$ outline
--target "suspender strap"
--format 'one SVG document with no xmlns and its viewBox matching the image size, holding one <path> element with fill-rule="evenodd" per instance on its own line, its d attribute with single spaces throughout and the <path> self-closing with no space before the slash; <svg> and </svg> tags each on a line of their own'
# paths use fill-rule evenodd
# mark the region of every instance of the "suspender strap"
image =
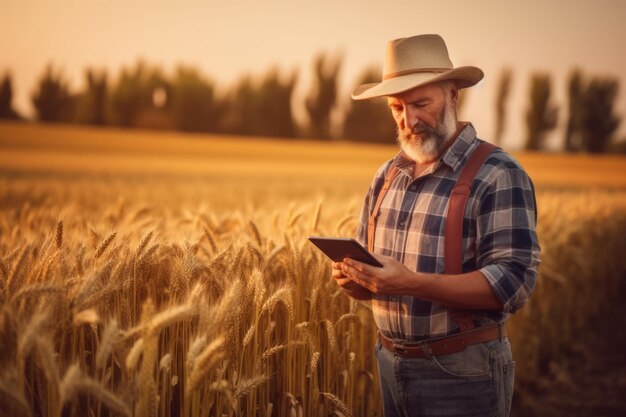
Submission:
<svg viewBox="0 0 626 417">
<path fill-rule="evenodd" d="M 379 213 L 380 208 L 382 201 L 390 186 L 393 180 L 397 175 L 399 173 L 399 169 L 394 165 L 392 165 L 387 174 L 382 188 L 379 193 L 375 204 L 368 221 L 368 232 L 367 237 L 368 251 L 373 253 L 374 249 L 374 242 L 376 223 L 376 219 Z"/>
<path fill-rule="evenodd" d="M 445 270 L 445 274 L 458 274 L 462 273 L 462 252 L 463 220 L 465 209 L 470 192 L 472 182 L 478 171 L 487 157 L 497 147 L 486 142 L 482 142 L 474 151 L 469 158 L 461 173 L 459 178 L 450 195 L 448 211 L 446 220 L 445 233 L 445 244 L 444 248 Z"/>
<path fill-rule="evenodd" d="M 450 195 L 448 211 L 446 220 L 444 246 L 445 274 L 458 274 L 462 273 L 462 265 L 463 253 L 462 249 L 463 231 L 463 221 L 465 209 L 470 192 L 472 183 L 478 171 L 490 153 L 498 147 L 486 142 L 482 142 L 474 151 L 470 156 L 461 173 L 459 178 Z M 465 310 L 450 309 L 451 319 L 458 323 L 462 331 L 470 330 L 475 327 L 474 325 L 471 311 Z"/>
</svg>

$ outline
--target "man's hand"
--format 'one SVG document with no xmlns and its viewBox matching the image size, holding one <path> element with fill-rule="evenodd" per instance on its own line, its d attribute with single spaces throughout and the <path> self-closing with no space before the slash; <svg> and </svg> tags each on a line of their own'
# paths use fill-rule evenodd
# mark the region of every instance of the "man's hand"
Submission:
<svg viewBox="0 0 626 417">
<path fill-rule="evenodd" d="M 496 297 L 484 275 L 478 270 L 462 274 L 452 275 L 424 273 L 412 271 L 395 259 L 390 257 L 374 254 L 375 258 L 382 264 L 382 268 L 373 266 L 348 258 L 342 262 L 333 264 L 333 276 L 343 281 L 339 284 L 346 288 L 350 284 L 342 280 L 352 280 L 359 287 L 374 294 L 395 295 L 408 295 L 437 302 L 450 307 L 485 310 L 500 310 L 504 307 Z"/>
<path fill-rule="evenodd" d="M 415 291 L 416 279 L 416 274 L 394 258 L 375 254 L 374 256 L 383 266 L 382 268 L 373 266 L 348 258 L 344 259 L 344 261 L 336 264 L 339 271 L 348 279 L 353 281 L 359 285 L 373 293 L 389 295 L 396 295 L 407 294 Z"/>
<path fill-rule="evenodd" d="M 361 286 L 351 279 L 343 274 L 342 267 L 343 263 L 332 262 L 332 276 L 336 281 L 337 283 L 349 296 L 358 300 L 367 300 L 371 299 L 371 292 L 367 289 Z"/>
</svg>

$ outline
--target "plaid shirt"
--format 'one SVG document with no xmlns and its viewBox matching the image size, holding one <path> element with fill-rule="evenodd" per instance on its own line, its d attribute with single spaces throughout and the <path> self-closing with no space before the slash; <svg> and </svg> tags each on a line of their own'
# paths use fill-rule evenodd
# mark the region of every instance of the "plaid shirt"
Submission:
<svg viewBox="0 0 626 417">
<path fill-rule="evenodd" d="M 497 298 L 504 306 L 502 311 L 474 311 L 474 318 L 481 324 L 505 321 L 528 300 L 535 285 L 540 249 L 536 233 L 536 207 L 533 184 L 521 166 L 508 154 L 499 149 L 490 154 L 478 172 L 472 185 L 464 216 L 463 233 L 463 272 L 478 270 L 484 275 Z M 375 253 L 393 257 L 412 270 L 428 273 L 444 273 L 444 235 L 449 195 L 469 157 L 480 142 L 472 125 L 468 124 L 436 163 L 417 178 L 413 178 L 413 164 L 400 153 L 382 165 L 367 192 L 356 240 L 367 246 L 367 221 L 389 169 L 394 163 L 400 171 L 392 183 L 382 202 L 376 226 L 374 248 Z M 456 333 L 460 328 L 450 317 L 448 308 L 444 305 L 410 296 L 390 296 L 374 294 L 372 299 L 373 315 L 379 330 L 387 337 L 408 340 L 417 340 Z"/>
</svg>

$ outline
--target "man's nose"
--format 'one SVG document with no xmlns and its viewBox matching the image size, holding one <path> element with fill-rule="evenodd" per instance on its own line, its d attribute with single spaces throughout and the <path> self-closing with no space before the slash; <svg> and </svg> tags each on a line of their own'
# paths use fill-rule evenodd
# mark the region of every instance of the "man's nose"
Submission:
<svg viewBox="0 0 626 417">
<path fill-rule="evenodd" d="M 403 118 L 404 124 L 403 128 L 413 130 L 413 129 L 417 124 L 419 122 L 419 118 L 416 110 L 415 109 L 411 109 L 410 106 L 405 106 L 403 114 Z"/>
</svg>

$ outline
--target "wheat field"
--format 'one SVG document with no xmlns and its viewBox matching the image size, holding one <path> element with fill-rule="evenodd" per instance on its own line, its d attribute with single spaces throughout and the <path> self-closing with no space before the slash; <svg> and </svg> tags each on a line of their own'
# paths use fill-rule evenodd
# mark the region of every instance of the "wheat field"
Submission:
<svg viewBox="0 0 626 417">
<path fill-rule="evenodd" d="M 0 124 L 0 415 L 13 416 L 380 416 L 376 365 L 372 353 L 376 333 L 368 304 L 352 300 L 342 294 L 330 277 L 330 264 L 305 240 L 307 235 L 352 236 L 356 229 L 361 202 L 370 179 L 378 165 L 395 152 L 394 146 L 382 146 L 208 137 L 179 134 Z M 620 302 L 625 292 L 626 265 L 621 258 L 626 251 L 626 164 L 623 159 L 517 154 L 538 186 L 539 234 L 544 256 L 534 297 L 507 325 L 517 363 L 518 399 L 537 378 L 566 369 L 571 352 L 587 349 L 581 336 L 605 317 L 625 312 Z"/>
</svg>

